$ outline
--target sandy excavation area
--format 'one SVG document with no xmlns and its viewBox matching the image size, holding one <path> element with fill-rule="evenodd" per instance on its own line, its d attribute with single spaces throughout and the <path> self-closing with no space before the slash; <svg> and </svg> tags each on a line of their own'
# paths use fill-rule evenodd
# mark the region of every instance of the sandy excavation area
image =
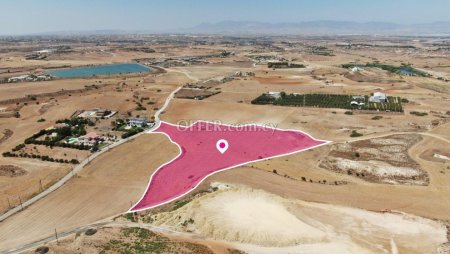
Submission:
<svg viewBox="0 0 450 254">
<path fill-rule="evenodd" d="M 447 242 L 447 230 L 445 225 L 439 222 L 404 213 L 374 212 L 340 206 L 295 200 L 291 200 L 259 190 L 237 185 L 213 183 L 219 189 L 214 192 L 193 200 L 186 205 L 174 211 L 153 215 L 154 224 L 168 226 L 179 230 L 193 232 L 208 238 L 237 242 L 240 249 L 250 253 L 392 253 L 432 253 L 443 243 Z"/>
<path fill-rule="evenodd" d="M 34 51 L 49 48 L 48 42 L 9 43 L 0 46 L 0 78 L 41 72 L 48 68 L 56 68 L 137 61 L 152 62 L 172 58 L 166 73 L 156 75 L 116 76 L 81 79 L 65 79 L 37 82 L 4 83 L 0 85 L 0 110 L 6 110 L 6 117 L 0 118 L 0 152 L 8 151 L 39 130 L 54 125 L 56 120 L 69 117 L 79 109 L 106 108 L 119 112 L 120 117 L 144 116 L 150 119 L 174 89 L 189 82 L 225 77 L 240 71 L 252 71 L 255 75 L 240 77 L 216 86 L 208 92 L 221 92 L 203 100 L 173 99 L 160 119 L 173 123 L 199 120 L 220 121 L 224 123 L 270 123 L 279 128 L 301 130 L 321 139 L 330 140 L 341 145 L 342 150 L 327 146 L 288 156 L 246 165 L 209 177 L 196 191 L 208 190 L 210 183 L 219 182 L 230 184 L 230 188 L 220 187 L 218 191 L 196 198 L 177 210 L 169 210 L 176 202 L 153 212 L 154 224 L 193 234 L 188 242 L 206 239 L 205 246 L 230 244 L 249 253 L 433 253 L 447 238 L 447 230 L 441 221 L 450 221 L 450 165 L 445 156 L 449 155 L 450 128 L 448 106 L 450 99 L 448 81 L 430 78 L 401 76 L 376 68 L 368 68 L 358 73 L 342 68 L 341 64 L 381 62 L 397 66 L 410 61 L 415 67 L 448 77 L 448 55 L 423 42 L 412 42 L 413 38 L 396 38 L 389 42 L 384 39 L 351 37 L 352 43 L 394 45 L 390 47 L 373 46 L 345 48 L 336 46 L 341 39 L 312 39 L 280 38 L 270 42 L 269 38 L 229 42 L 211 38 L 202 39 L 172 38 L 146 39 L 139 46 L 133 38 L 126 42 L 110 40 L 107 45 L 90 42 L 60 42 L 71 46 L 69 51 L 50 55 L 44 60 L 29 60 L 25 57 Z M 78 175 L 62 187 L 23 211 L 0 223 L 0 252 L 50 236 L 56 227 L 59 233 L 123 213 L 141 197 L 152 171 L 175 156 L 179 150 L 162 135 L 144 135 L 97 158 Z M 407 99 L 404 114 L 391 114 L 387 112 L 345 114 L 346 109 L 288 107 L 250 104 L 254 98 L 268 91 L 292 93 L 370 94 L 377 91 Z M 18 205 L 18 196 L 27 199 L 39 191 L 39 179 L 45 185 L 58 179 L 70 170 L 70 166 L 30 159 L 0 157 L 0 211 L 7 209 L 9 197 L 12 205 Z M 74 237 L 60 245 L 50 243 L 50 253 L 99 253 L 99 248 L 113 239 L 126 242 L 138 240 L 125 240 L 121 230 L 106 228 L 92 238 L 85 236 Z M 305 64 L 305 69 L 271 69 L 264 63 L 254 63 L 248 55 L 272 55 Z M 172 65 L 172 60 L 214 54 L 182 65 Z M 383 144 L 392 134 L 403 135 L 395 140 L 406 140 L 406 144 Z M 315 54 L 312 49 L 320 45 L 329 49 L 330 55 Z M 65 154 L 63 150 L 39 149 L 43 153 Z M 321 166 L 322 161 L 336 159 L 329 168 Z M 349 137 L 353 129 L 364 135 L 358 138 Z M 89 131 L 111 126 L 105 121 Z M 230 253 L 223 247 L 213 249 L 217 253 Z M 233 53 L 227 57 L 217 56 L 225 50 Z M 428 113 L 421 117 L 409 113 L 415 111 Z M 402 47 L 411 43 L 418 47 L 414 50 Z M 421 136 L 409 142 L 406 135 Z M 3 133 L 8 130 L 14 131 L 5 139 Z M 144 105 L 145 110 L 137 110 L 138 102 Z M 19 119 L 13 116 L 14 111 L 20 113 Z M 118 252 L 120 246 L 111 246 Z"/>
<path fill-rule="evenodd" d="M 421 135 L 410 134 L 408 135 L 395 135 L 367 140 L 363 140 L 350 143 L 338 143 L 332 146 L 330 153 L 322 161 L 320 166 L 327 169 L 350 175 L 354 174 L 358 177 L 368 181 L 382 183 L 427 185 L 429 181 L 427 173 L 409 156 L 408 151 L 410 148 L 421 140 Z"/>
</svg>

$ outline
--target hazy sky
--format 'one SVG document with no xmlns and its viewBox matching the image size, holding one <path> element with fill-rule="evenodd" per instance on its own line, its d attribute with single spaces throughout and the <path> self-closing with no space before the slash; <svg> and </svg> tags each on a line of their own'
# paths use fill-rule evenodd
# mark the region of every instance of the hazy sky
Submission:
<svg viewBox="0 0 450 254">
<path fill-rule="evenodd" d="M 104 29 L 141 30 L 156 30 L 161 31 L 165 29 L 191 27 L 203 22 L 217 22 L 226 20 L 276 22 L 293 22 L 323 20 L 339 20 L 364 22 L 371 21 L 381 21 L 405 24 L 421 23 L 439 21 L 450 21 L 450 0 L 444 0 L 146 0 L 18 0 L 0 0 L 0 34 L 22 34 L 52 31 L 93 30 Z"/>
</svg>

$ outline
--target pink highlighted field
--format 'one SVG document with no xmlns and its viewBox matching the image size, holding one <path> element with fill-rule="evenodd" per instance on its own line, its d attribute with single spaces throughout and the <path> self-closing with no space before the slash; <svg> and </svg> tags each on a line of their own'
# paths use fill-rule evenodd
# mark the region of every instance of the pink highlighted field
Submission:
<svg viewBox="0 0 450 254">
<path fill-rule="evenodd" d="M 190 192 L 207 177 L 212 174 L 248 163 L 298 152 L 322 145 L 328 142 L 315 139 L 303 132 L 291 130 L 281 130 L 257 125 L 233 126 L 210 123 L 210 122 L 199 121 L 188 127 L 177 126 L 164 122 L 152 133 L 162 133 L 167 135 L 171 141 L 179 146 L 181 152 L 176 158 L 157 169 L 151 177 L 144 195 L 129 211 L 138 211 L 158 206 L 172 201 Z M 228 141 L 229 147 L 223 155 L 216 149 L 216 142 L 221 139 Z"/>
</svg>

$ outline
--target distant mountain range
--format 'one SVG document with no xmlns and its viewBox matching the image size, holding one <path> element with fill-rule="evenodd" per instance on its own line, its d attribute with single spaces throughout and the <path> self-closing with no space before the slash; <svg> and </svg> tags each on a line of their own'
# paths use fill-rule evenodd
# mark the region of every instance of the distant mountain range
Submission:
<svg viewBox="0 0 450 254">
<path fill-rule="evenodd" d="M 303 35 L 351 35 L 355 34 L 368 35 L 450 35 L 450 22 L 440 22 L 406 25 L 384 22 L 367 22 L 363 23 L 346 21 L 314 21 L 290 23 L 274 23 L 243 21 L 224 21 L 216 23 L 203 23 L 197 26 L 191 28 L 175 30 L 174 32 L 189 33 L 220 34 L 269 34 L 280 35 L 284 34 Z"/>
<path fill-rule="evenodd" d="M 450 21 L 446 22 L 437 22 L 407 25 L 385 22 L 367 22 L 363 23 L 359 22 L 323 20 L 325 21 L 313 21 L 289 23 L 277 23 L 246 21 L 225 21 L 214 23 L 202 23 L 194 27 L 186 28 L 159 30 L 121 30 L 115 29 L 93 30 L 82 30 L 76 31 L 72 30 L 47 32 L 30 34 L 31 35 L 55 35 L 66 36 L 73 35 L 77 36 L 84 35 L 116 35 L 139 34 L 212 34 L 235 35 L 393 35 L 450 36 Z"/>
</svg>

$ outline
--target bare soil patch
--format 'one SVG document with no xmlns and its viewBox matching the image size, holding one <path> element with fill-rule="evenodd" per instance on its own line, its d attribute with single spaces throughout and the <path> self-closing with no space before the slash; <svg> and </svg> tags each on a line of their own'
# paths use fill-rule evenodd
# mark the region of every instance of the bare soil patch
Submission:
<svg viewBox="0 0 450 254">
<path fill-rule="evenodd" d="M 211 91 L 209 90 L 195 89 L 184 88 L 182 89 L 176 93 L 175 97 L 177 98 L 194 99 L 203 99 L 219 93 L 219 91 Z"/>
<path fill-rule="evenodd" d="M 400 252 L 411 253 L 424 253 L 434 249 L 447 241 L 447 230 L 444 223 L 408 214 L 397 212 L 374 212 L 349 207 L 287 199 L 258 189 L 249 188 L 245 186 L 214 182 L 215 191 L 194 199 L 182 207 L 173 211 L 150 215 L 150 222 L 160 226 L 174 228 L 178 231 L 191 232 L 200 236 L 233 243 L 237 248 L 250 253 L 373 253 L 388 252 L 391 248 L 393 240 Z"/>
<path fill-rule="evenodd" d="M 344 76 L 349 79 L 357 82 L 361 82 L 382 83 L 391 83 L 402 82 L 402 80 L 398 79 L 398 75 L 397 77 L 394 75 L 386 73 L 385 71 L 377 70 L 370 69 L 370 70 L 359 71 L 353 72 L 347 72 Z"/>
<path fill-rule="evenodd" d="M 8 139 L 13 135 L 13 131 L 9 129 L 5 129 L 3 132 L 3 136 L 0 139 L 0 144 L 7 140 Z"/>
<path fill-rule="evenodd" d="M 367 140 L 363 140 L 350 143 L 341 143 L 333 145 L 332 149 L 326 158 L 322 160 L 320 167 L 349 175 L 354 175 L 369 182 L 397 184 L 404 184 L 427 185 L 429 181 L 428 175 L 425 171 L 421 169 L 420 165 L 409 156 L 408 150 L 421 139 L 420 135 L 410 134 L 412 135 L 394 135 L 386 137 Z"/>
<path fill-rule="evenodd" d="M 128 210 L 132 204 L 140 198 L 148 183 L 149 177 L 158 166 L 176 156 L 178 148 L 170 143 L 165 135 L 143 135 L 135 139 L 112 149 L 95 159 L 81 172 L 60 188 L 21 212 L 3 221 L 0 230 L 0 252 L 27 243 L 53 235 L 55 226 L 59 232 L 67 231 L 83 225 L 113 216 Z M 6 197 L 0 196 L 0 201 L 6 201 Z M 39 187 L 39 182 L 34 182 L 35 187 Z M 27 228 L 26 233 L 21 229 Z M 13 235 L 17 237 L 8 237 Z"/>
<path fill-rule="evenodd" d="M 27 171 L 26 171 L 19 167 L 12 165 L 0 165 L 0 176 L 15 177 L 21 176 L 27 174 Z"/>
</svg>

